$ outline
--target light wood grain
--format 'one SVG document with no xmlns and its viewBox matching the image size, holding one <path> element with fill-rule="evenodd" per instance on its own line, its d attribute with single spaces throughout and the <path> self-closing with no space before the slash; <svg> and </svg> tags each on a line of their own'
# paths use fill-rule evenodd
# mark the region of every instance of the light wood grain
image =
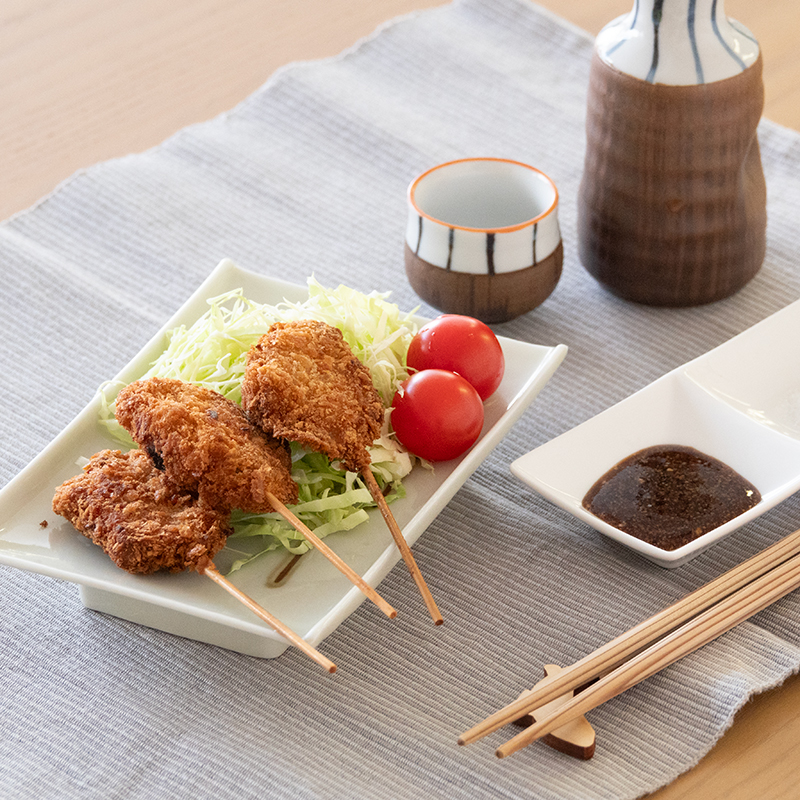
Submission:
<svg viewBox="0 0 800 800">
<path fill-rule="evenodd" d="M 119 0 L 71 0 L 67 3 L 48 0 L 3 0 L 0 11 L 0 219 L 31 205 L 78 169 L 106 159 L 151 148 L 185 125 L 206 120 L 236 105 L 265 82 L 276 69 L 288 62 L 334 56 L 390 17 L 435 4 L 427 0 L 283 0 Z"/>
<path fill-rule="evenodd" d="M 442 4 L 437 0 L 175 0 L 69 0 L 3 0 L 0 13 L 0 220 L 33 204 L 73 172 L 101 160 L 151 148 L 185 125 L 204 120 L 235 106 L 286 62 L 333 56 L 395 15 Z M 800 744 L 800 676 L 747 704 L 720 743 L 697 767 L 652 796 L 652 800 L 784 798 L 797 797 L 796 752 Z M 800 131 L 800 61 L 797 57 L 800 5 L 794 0 L 727 0 L 726 11 L 756 33 L 763 51 L 766 98 L 765 116 Z M 631 0 L 542 0 L 542 5 L 592 33 L 632 5 Z M 532 682 L 536 676 L 520 676 L 521 684 Z"/>
</svg>

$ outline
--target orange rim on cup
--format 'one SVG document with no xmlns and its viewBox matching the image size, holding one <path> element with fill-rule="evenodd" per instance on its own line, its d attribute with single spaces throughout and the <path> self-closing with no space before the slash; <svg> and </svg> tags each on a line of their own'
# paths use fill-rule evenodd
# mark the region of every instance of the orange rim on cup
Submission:
<svg viewBox="0 0 800 800">
<path fill-rule="evenodd" d="M 427 170 L 413 180 L 408 189 L 408 220 L 405 243 L 406 272 L 412 286 L 422 299 L 443 312 L 468 314 L 489 323 L 506 321 L 529 311 L 543 302 L 555 288 L 561 273 L 563 250 L 558 222 L 558 192 L 552 180 L 540 170 L 518 161 L 495 158 L 471 158 L 447 162 Z"/>
</svg>

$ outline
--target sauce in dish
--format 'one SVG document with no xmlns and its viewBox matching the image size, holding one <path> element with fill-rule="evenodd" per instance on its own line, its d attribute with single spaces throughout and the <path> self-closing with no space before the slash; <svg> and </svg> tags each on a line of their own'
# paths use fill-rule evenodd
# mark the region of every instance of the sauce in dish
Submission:
<svg viewBox="0 0 800 800">
<path fill-rule="evenodd" d="M 747 511 L 762 500 L 758 489 L 726 464 L 691 447 L 676 445 L 658 445 L 638 451 L 615 465 L 594 484 L 582 501 L 583 507 L 612 526 L 664 550 L 675 550 Z"/>
</svg>

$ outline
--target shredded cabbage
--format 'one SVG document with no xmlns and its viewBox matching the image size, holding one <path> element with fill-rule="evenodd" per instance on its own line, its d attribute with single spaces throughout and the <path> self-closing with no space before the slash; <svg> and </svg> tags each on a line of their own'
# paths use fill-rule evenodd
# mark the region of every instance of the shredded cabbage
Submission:
<svg viewBox="0 0 800 800">
<path fill-rule="evenodd" d="M 181 326 L 169 332 L 167 347 L 142 377 L 175 378 L 205 386 L 240 404 L 246 353 L 274 322 L 316 318 L 338 328 L 357 357 L 369 368 L 375 387 L 387 409 L 380 437 L 370 449 L 372 469 L 389 502 L 405 495 L 402 480 L 418 461 L 399 444 L 390 429 L 388 407 L 399 384 L 408 377 L 405 355 L 416 328 L 410 314 L 402 315 L 396 305 L 387 301 L 388 293 L 364 294 L 344 286 L 329 291 L 312 278 L 308 279 L 308 300 L 300 303 L 259 304 L 245 297 L 239 288 L 208 300 L 209 310 L 189 327 Z M 345 471 L 326 457 L 291 442 L 293 478 L 299 486 L 299 503 L 290 509 L 320 538 L 336 531 L 349 530 L 368 519 L 366 509 L 375 505 L 373 499 L 357 474 Z M 235 510 L 231 519 L 234 532 L 228 539 L 248 542 L 229 571 L 233 571 L 269 551 L 281 548 L 295 554 L 305 553 L 310 547 L 302 535 L 276 514 L 248 514 Z M 126 448 L 136 445 L 115 418 L 113 399 L 122 386 L 113 382 L 101 388 L 101 424 Z"/>
</svg>

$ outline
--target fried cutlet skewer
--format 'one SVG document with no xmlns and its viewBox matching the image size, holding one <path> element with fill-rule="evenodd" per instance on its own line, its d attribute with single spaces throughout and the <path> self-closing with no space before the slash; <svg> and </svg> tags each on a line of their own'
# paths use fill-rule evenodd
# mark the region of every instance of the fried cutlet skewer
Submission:
<svg viewBox="0 0 800 800">
<path fill-rule="evenodd" d="M 271 435 L 297 442 L 342 463 L 346 469 L 361 474 L 378 507 L 435 623 L 442 624 L 442 617 L 407 543 L 372 473 L 368 448 L 380 434 L 384 413 L 383 405 L 373 385 L 369 371 L 354 355 L 337 328 L 314 320 L 275 323 L 249 351 L 242 387 L 242 401 L 249 418 L 258 426 Z"/>
<path fill-rule="evenodd" d="M 239 406 L 212 390 L 176 379 L 152 378 L 134 382 L 121 390 L 115 401 L 116 418 L 176 486 L 195 492 L 212 506 L 229 511 L 234 508 L 253 513 L 278 512 L 391 619 L 398 613 L 384 598 L 289 511 L 285 505 L 298 502 L 298 489 L 291 476 L 289 453 L 284 444 L 253 425 Z"/>
<path fill-rule="evenodd" d="M 179 572 L 190 569 L 210 578 L 235 597 L 290 643 L 302 651 L 331 674 L 337 666 L 287 626 L 234 586 L 215 569 L 212 559 L 224 546 L 230 530 L 227 516 L 190 493 L 173 486 L 142 450 L 126 452 L 106 450 L 93 455 L 81 474 L 66 481 L 55 491 L 52 509 L 73 524 L 76 529 L 103 549 L 117 566 L 133 574 L 148 574 L 159 571 Z"/>
</svg>

